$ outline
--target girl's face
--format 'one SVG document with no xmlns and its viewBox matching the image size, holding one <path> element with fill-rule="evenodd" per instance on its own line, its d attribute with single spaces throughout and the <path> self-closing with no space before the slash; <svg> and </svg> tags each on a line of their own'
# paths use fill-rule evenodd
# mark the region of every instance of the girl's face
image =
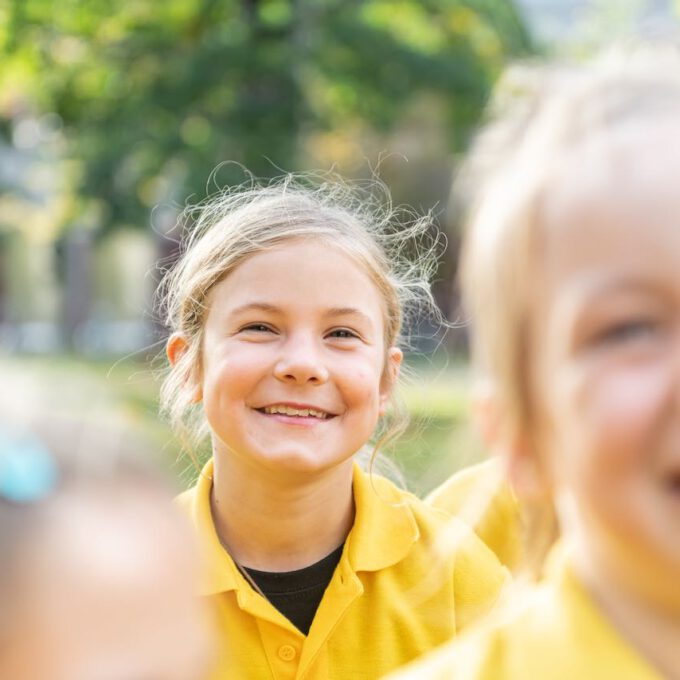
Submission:
<svg viewBox="0 0 680 680">
<path fill-rule="evenodd" d="M 576 540 L 583 568 L 680 611 L 677 578 L 680 570 L 680 200 L 675 179 L 680 175 L 680 144 L 677 140 L 670 150 L 668 134 L 648 134 L 609 158 L 610 165 L 583 163 L 589 170 L 580 182 L 572 176 L 563 189 L 550 199 L 554 208 L 564 198 L 564 205 L 547 216 L 533 317 L 533 410 L 536 424 L 533 442 L 558 503 L 558 511 L 567 535 Z M 663 162 L 648 150 L 664 148 Z"/>
<path fill-rule="evenodd" d="M 203 346 L 201 391 L 204 409 L 213 435 L 215 454 L 234 457 L 258 467 L 278 471 L 306 472 L 324 470 L 349 460 L 370 438 L 384 409 L 402 357 L 398 348 L 385 349 L 383 302 L 373 281 L 353 259 L 326 242 L 316 241 L 296 241 L 251 256 L 211 290 Z"/>
</svg>

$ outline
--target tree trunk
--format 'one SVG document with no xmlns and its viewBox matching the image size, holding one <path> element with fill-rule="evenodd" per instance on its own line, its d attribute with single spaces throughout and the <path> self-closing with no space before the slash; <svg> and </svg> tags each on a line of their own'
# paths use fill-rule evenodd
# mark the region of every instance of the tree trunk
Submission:
<svg viewBox="0 0 680 680">
<path fill-rule="evenodd" d="M 71 230 L 65 235 L 61 246 L 63 250 L 61 254 L 62 258 L 63 303 L 62 308 L 62 331 L 65 348 L 73 349 L 77 347 L 77 337 L 78 333 L 89 319 L 92 306 L 92 240 L 93 236 L 90 230 L 76 228 Z"/>
</svg>

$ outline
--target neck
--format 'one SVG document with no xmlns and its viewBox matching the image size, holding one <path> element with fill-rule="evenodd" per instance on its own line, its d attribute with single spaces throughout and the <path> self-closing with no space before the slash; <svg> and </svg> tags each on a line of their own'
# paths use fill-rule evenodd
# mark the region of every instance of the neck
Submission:
<svg viewBox="0 0 680 680">
<path fill-rule="evenodd" d="M 680 637 L 680 612 L 660 606 L 658 602 L 633 590 L 616 578 L 616 571 L 609 569 L 599 570 L 597 566 L 591 563 L 582 563 L 576 565 L 580 577 L 593 597 L 614 627 L 654 666 L 669 680 L 680 680 L 680 670 L 678 663 L 677 641 Z"/>
<path fill-rule="evenodd" d="M 314 473 L 289 475 L 258 470 L 231 455 L 215 452 L 211 502 L 213 518 L 219 538 L 237 564 L 263 571 L 280 572 L 297 570 L 313 564 L 332 552 L 346 539 L 354 520 L 354 507 L 352 489 L 352 459 L 330 469 Z"/>
</svg>

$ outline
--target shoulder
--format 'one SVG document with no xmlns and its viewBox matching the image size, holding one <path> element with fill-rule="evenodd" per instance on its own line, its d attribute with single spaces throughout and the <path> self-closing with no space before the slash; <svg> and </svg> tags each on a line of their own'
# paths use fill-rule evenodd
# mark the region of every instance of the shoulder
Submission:
<svg viewBox="0 0 680 680">
<path fill-rule="evenodd" d="M 537 656 L 543 654 L 541 640 L 546 631 L 541 631 L 536 635 L 536 620 L 545 617 L 541 610 L 545 603 L 541 604 L 539 595 L 537 603 L 535 596 L 518 608 L 511 611 L 505 608 L 469 632 L 442 646 L 391 676 L 387 680 L 448 680 L 454 677 L 458 680 L 519 680 L 528 677 L 546 677 L 541 675 L 533 676 L 531 669 Z"/>
<path fill-rule="evenodd" d="M 456 630 L 461 630 L 491 609 L 509 578 L 508 571 L 468 525 L 438 508 L 432 506 L 380 476 L 369 477 L 372 491 L 370 499 L 357 506 L 357 523 L 363 524 L 367 507 L 371 507 L 371 519 L 375 522 L 376 534 L 364 544 L 370 552 L 378 547 L 381 557 L 400 549 L 400 570 L 406 570 L 411 574 L 421 574 L 433 585 L 433 580 L 439 582 L 441 588 L 448 587 L 456 612 Z"/>
<path fill-rule="evenodd" d="M 376 520 L 374 524 L 389 527 L 398 516 L 405 523 L 410 524 L 415 537 L 421 544 L 440 539 L 444 532 L 450 529 L 470 537 L 474 534 L 468 526 L 442 508 L 421 499 L 414 494 L 382 476 L 356 469 L 354 479 L 354 493 L 358 522 L 363 522 L 368 513 Z M 396 541 L 401 536 L 393 536 Z"/>
<path fill-rule="evenodd" d="M 527 678 L 550 678 L 554 680 L 569 680 L 586 677 L 634 680 L 661 680 L 660 675 L 613 627 L 581 584 L 565 565 L 561 565 L 538 587 L 528 587 L 512 592 L 512 597 L 479 626 L 405 668 L 389 680 L 434 680 L 454 677 L 458 680 L 523 680 Z"/>
<path fill-rule="evenodd" d="M 480 639 L 458 639 L 441 647 L 386 678 L 386 680 L 451 680 L 454 676 L 456 680 L 505 680 L 507 676 L 502 660 L 503 655 L 502 648 L 497 638 L 485 638 L 480 645 Z"/>
<path fill-rule="evenodd" d="M 451 516 L 456 516 L 473 528 L 482 541 L 493 551 L 504 565 L 511 569 L 517 568 L 521 561 L 521 521 L 520 506 L 515 495 L 510 487 L 503 479 L 499 465 L 496 460 L 489 460 L 472 466 L 453 475 L 427 496 L 425 502 L 432 507 L 443 511 Z"/>
</svg>

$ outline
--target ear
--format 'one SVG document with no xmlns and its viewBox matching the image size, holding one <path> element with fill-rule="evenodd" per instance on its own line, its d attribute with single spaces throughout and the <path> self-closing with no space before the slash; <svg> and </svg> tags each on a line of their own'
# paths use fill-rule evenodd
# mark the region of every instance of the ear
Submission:
<svg viewBox="0 0 680 680">
<path fill-rule="evenodd" d="M 403 358 L 403 353 L 398 347 L 391 347 L 387 353 L 387 357 L 380 388 L 379 401 L 379 416 L 385 415 L 391 394 L 398 378 Z"/>
<path fill-rule="evenodd" d="M 539 456 L 526 432 L 518 431 L 509 425 L 497 394 L 490 386 L 484 386 L 475 390 L 473 397 L 473 419 L 488 451 L 501 460 L 501 465 L 505 475 L 517 494 L 524 499 L 536 499 L 544 497 L 548 490 L 545 475 Z"/>
<path fill-rule="evenodd" d="M 188 344 L 184 336 L 178 333 L 173 333 L 169 338 L 166 345 L 166 354 L 171 365 L 174 367 L 185 352 L 188 346 Z"/>
<path fill-rule="evenodd" d="M 179 333 L 173 333 L 169 338 L 166 345 L 166 354 L 171 365 L 175 367 L 188 348 L 188 343 L 185 337 Z M 199 403 L 202 399 L 202 388 L 199 383 L 193 386 L 194 392 L 192 396 L 192 403 Z M 192 382 L 194 382 L 193 375 Z"/>
</svg>

